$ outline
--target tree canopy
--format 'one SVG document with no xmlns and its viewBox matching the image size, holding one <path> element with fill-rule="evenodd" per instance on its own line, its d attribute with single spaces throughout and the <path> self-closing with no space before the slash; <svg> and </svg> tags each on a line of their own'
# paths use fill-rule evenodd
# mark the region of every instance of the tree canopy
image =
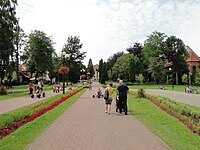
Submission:
<svg viewBox="0 0 200 150">
<path fill-rule="evenodd" d="M 36 71 L 36 78 L 38 75 L 42 75 L 44 74 L 53 67 L 53 63 L 52 56 L 54 52 L 53 44 L 54 44 L 51 37 L 49 37 L 43 32 L 38 30 L 34 30 L 29 36 L 29 39 L 27 44 L 25 48 L 24 54 L 22 58 L 29 68 L 29 69 L 33 71 L 33 72 Z"/>
<path fill-rule="evenodd" d="M 16 10 L 17 1 L 15 0 L 1 0 L 0 3 L 0 78 L 2 83 L 3 77 L 4 79 L 6 69 L 9 64 L 9 58 L 12 54 L 14 47 L 13 43 L 15 26 L 17 25 Z"/>
<path fill-rule="evenodd" d="M 94 71 L 92 60 L 93 59 L 89 59 L 88 65 L 87 69 L 90 74 L 90 77 L 93 77 L 95 72 Z"/>
</svg>

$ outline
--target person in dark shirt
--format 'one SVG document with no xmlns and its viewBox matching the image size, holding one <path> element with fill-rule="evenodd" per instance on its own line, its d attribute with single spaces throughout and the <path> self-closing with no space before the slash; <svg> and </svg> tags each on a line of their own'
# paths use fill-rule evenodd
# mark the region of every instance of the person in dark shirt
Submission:
<svg viewBox="0 0 200 150">
<path fill-rule="evenodd" d="M 123 80 L 120 80 L 119 83 L 120 84 L 117 89 L 117 93 L 119 96 L 119 108 L 120 106 L 119 110 L 120 108 L 120 113 L 122 113 L 122 107 L 125 113 L 126 116 L 127 114 L 128 109 L 127 106 L 127 94 L 129 90 L 129 89 L 126 84 L 123 84 Z"/>
</svg>

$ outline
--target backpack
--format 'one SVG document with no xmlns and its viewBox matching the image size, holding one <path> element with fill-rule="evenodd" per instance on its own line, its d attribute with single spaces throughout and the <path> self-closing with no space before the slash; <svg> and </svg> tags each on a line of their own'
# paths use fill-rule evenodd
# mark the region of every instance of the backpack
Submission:
<svg viewBox="0 0 200 150">
<path fill-rule="evenodd" d="M 108 89 L 106 89 L 104 95 L 104 99 L 108 99 L 109 97 L 109 93 Z"/>
</svg>

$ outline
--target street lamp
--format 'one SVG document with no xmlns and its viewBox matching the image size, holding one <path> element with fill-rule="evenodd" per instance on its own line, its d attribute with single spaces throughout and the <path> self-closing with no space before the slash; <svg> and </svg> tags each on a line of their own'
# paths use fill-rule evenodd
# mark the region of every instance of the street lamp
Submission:
<svg viewBox="0 0 200 150">
<path fill-rule="evenodd" d="M 62 72 L 63 82 L 63 94 L 65 94 L 65 73 L 67 73 L 68 75 L 69 71 L 69 67 L 65 67 L 64 64 L 65 66 L 65 62 L 66 58 L 67 60 L 70 58 L 70 54 L 67 54 L 67 53 L 63 51 L 62 53 L 63 63 L 63 72 L 61 71 Z M 68 82 L 67 80 L 67 84 L 68 86 Z"/>
<path fill-rule="evenodd" d="M 173 75 L 173 71 L 172 73 L 172 90 L 174 90 L 174 82 Z M 173 68 L 169 68 L 170 73 L 172 69 Z"/>
</svg>

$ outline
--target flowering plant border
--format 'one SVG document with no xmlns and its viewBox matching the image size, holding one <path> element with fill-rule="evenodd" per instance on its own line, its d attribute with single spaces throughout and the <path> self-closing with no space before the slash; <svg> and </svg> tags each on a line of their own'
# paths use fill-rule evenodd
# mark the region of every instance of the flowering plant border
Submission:
<svg viewBox="0 0 200 150">
<path fill-rule="evenodd" d="M 27 117 L 24 118 L 17 121 L 12 122 L 12 124 L 8 126 L 2 126 L 2 128 L 0 130 L 0 139 L 1 139 L 13 132 L 17 129 L 25 124 L 34 120 L 50 110 L 51 110 L 60 104 L 76 94 L 83 90 L 85 88 L 82 88 L 66 96 L 61 98 L 48 106 L 43 108 L 36 112 L 32 114 Z"/>
</svg>

